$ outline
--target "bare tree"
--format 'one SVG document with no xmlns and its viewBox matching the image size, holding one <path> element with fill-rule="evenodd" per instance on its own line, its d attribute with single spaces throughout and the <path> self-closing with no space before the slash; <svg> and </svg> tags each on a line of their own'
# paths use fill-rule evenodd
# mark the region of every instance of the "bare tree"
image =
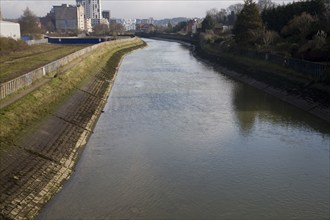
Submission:
<svg viewBox="0 0 330 220">
<path fill-rule="evenodd" d="M 23 14 L 19 19 L 18 21 L 20 24 L 22 35 L 35 36 L 41 33 L 41 29 L 39 25 L 38 24 L 39 20 L 37 16 L 27 7 L 23 12 Z"/>
<path fill-rule="evenodd" d="M 261 11 L 265 9 L 271 8 L 276 6 L 277 5 L 270 0 L 258 0 L 258 4 L 257 4 L 259 8 L 260 12 Z"/>
<path fill-rule="evenodd" d="M 92 29 L 94 30 L 94 34 L 97 35 L 108 35 L 110 33 L 109 26 L 106 24 L 98 24 Z"/>
<path fill-rule="evenodd" d="M 218 19 L 218 15 L 219 11 L 215 8 L 213 8 L 209 10 L 206 12 L 206 15 L 211 17 L 214 21 L 217 21 Z"/>
<path fill-rule="evenodd" d="M 293 19 L 289 21 L 288 25 L 283 28 L 282 30 L 282 34 L 287 35 L 293 35 L 296 33 L 300 34 L 302 36 L 301 37 L 305 38 L 311 30 L 311 28 L 314 22 L 315 22 L 319 19 L 318 18 L 309 14 L 305 12 L 304 12 L 299 16 L 294 16 L 294 18 Z"/>
<path fill-rule="evenodd" d="M 244 6 L 244 4 L 240 3 L 236 3 L 238 4 L 230 5 L 227 10 L 231 12 L 235 12 L 233 13 L 236 14 L 236 15 L 240 13 Z"/>
<path fill-rule="evenodd" d="M 119 34 L 123 33 L 125 30 L 124 26 L 122 24 L 118 23 L 111 23 L 110 26 L 110 32 L 111 32 L 113 36 L 117 36 Z"/>
</svg>

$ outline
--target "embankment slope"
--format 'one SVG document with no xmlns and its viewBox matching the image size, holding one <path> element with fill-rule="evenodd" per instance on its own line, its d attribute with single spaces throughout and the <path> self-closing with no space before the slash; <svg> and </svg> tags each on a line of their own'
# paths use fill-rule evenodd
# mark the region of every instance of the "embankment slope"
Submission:
<svg viewBox="0 0 330 220">
<path fill-rule="evenodd" d="M 145 46 L 144 42 L 137 38 L 127 41 L 115 44 L 104 43 L 104 46 L 82 62 L 16 102 L 0 110 L 1 124 L 1 150 L 0 191 L 0 219 L 33 219 L 42 207 L 61 187 L 63 183 L 71 174 L 80 151 L 82 150 L 92 132 L 98 118 L 101 113 L 111 89 L 117 67 L 123 55 L 135 49 Z"/>
</svg>

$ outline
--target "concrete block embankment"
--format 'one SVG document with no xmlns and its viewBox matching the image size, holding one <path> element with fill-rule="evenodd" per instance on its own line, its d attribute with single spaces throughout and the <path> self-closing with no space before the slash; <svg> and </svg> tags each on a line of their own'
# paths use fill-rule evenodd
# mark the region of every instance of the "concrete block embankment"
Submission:
<svg viewBox="0 0 330 220">
<path fill-rule="evenodd" d="M 114 73 L 120 56 L 124 53 L 141 46 L 143 42 L 137 43 L 138 39 L 131 39 L 133 40 L 118 44 L 117 53 L 111 56 L 110 61 L 111 65 L 106 64 L 103 66 L 96 65 L 95 72 L 89 74 L 84 83 L 73 91 L 56 110 L 51 111 L 48 116 L 44 119 L 28 133 L 23 136 L 8 149 L 6 151 L 5 155 L 1 155 L 0 184 L 0 219 L 33 219 L 42 207 L 61 187 L 64 181 L 68 179 L 74 168 L 75 163 L 80 151 L 82 150 L 92 132 L 98 118 L 101 113 L 110 92 L 114 78 Z M 71 83 L 69 82 L 61 81 L 61 83 Z M 61 80 L 59 76 L 55 80 Z"/>
<path fill-rule="evenodd" d="M 130 41 L 130 39 L 124 39 L 102 43 L 93 45 L 94 46 L 87 47 L 71 54 L 50 63 L 39 68 L 29 72 L 21 76 L 7 82 L 0 84 L 0 100 L 11 94 L 16 92 L 21 89 L 27 87 L 31 85 L 36 81 L 45 76 L 48 75 L 56 70 L 60 67 L 65 65 L 82 56 L 97 49 L 97 48 L 104 47 L 105 44 L 110 45 L 114 45 L 122 43 L 120 42 Z"/>
</svg>

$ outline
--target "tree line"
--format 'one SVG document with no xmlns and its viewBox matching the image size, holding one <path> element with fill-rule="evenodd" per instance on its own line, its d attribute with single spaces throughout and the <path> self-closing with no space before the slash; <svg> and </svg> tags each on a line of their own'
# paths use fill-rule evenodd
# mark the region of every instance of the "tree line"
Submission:
<svg viewBox="0 0 330 220">
<path fill-rule="evenodd" d="M 314 0 L 298 2 L 294 2 L 286 5 L 279 5 L 271 4 L 270 0 L 263 0 L 265 4 L 263 6 L 251 0 L 245 0 L 242 8 L 236 15 L 235 22 L 231 33 L 225 33 L 219 36 L 213 35 L 213 39 L 209 41 L 210 43 L 219 42 L 227 47 L 236 48 L 254 49 L 261 51 L 265 51 L 279 53 L 288 56 L 316 61 L 330 61 L 330 11 L 326 7 L 325 0 Z M 202 32 L 208 33 L 208 39 L 212 39 L 211 35 L 215 25 L 218 21 L 214 15 L 208 11 L 202 25 Z"/>
</svg>

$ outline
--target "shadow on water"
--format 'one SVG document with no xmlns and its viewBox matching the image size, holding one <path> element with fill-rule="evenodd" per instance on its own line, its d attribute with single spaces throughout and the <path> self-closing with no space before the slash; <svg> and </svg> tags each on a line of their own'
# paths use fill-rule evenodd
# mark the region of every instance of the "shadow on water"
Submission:
<svg viewBox="0 0 330 220">
<path fill-rule="evenodd" d="M 235 113 L 236 121 L 239 125 L 241 133 L 246 136 L 250 134 L 253 129 L 255 124 L 259 121 L 267 122 L 284 126 L 291 126 L 304 129 L 311 129 L 319 132 L 326 136 L 330 135 L 330 124 L 312 115 L 286 103 L 266 93 L 260 91 L 248 85 L 238 84 L 233 89 L 232 103 Z"/>
</svg>

